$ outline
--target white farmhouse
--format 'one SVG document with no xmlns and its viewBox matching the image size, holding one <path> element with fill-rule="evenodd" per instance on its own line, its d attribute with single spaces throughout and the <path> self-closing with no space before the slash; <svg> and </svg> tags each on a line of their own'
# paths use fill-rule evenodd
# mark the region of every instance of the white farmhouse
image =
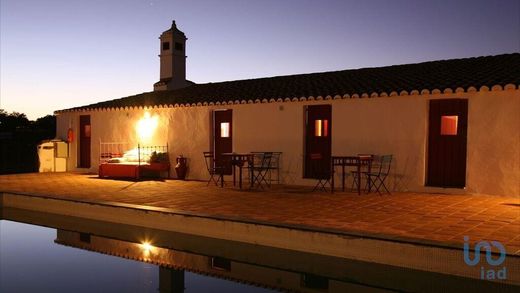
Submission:
<svg viewBox="0 0 520 293">
<path fill-rule="evenodd" d="M 65 140 L 73 134 L 68 170 L 97 172 L 103 153 L 103 144 L 124 142 L 130 151 L 139 145 L 167 145 L 172 164 L 171 177 L 175 178 L 174 159 L 181 154 L 188 159 L 188 179 L 207 180 L 208 175 L 203 156 L 203 151 L 230 152 L 272 151 L 282 153 L 280 164 L 280 180 L 282 184 L 313 185 L 317 182 L 309 167 L 314 159 L 328 165 L 331 155 L 374 154 L 393 154 L 393 162 L 387 186 L 397 191 L 441 191 L 453 193 L 481 193 L 503 195 L 520 195 L 520 53 L 380 67 L 200 84 L 185 80 L 186 37 L 173 22 L 172 27 L 160 36 L 160 80 L 154 84 L 154 91 L 80 107 L 57 111 L 57 136 Z"/>
</svg>

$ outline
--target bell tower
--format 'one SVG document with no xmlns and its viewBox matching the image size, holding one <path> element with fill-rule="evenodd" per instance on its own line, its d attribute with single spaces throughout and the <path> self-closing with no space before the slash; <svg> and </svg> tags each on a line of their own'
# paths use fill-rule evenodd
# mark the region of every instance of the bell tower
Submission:
<svg viewBox="0 0 520 293">
<path fill-rule="evenodd" d="M 190 84 L 186 80 L 186 60 L 185 47 L 187 38 L 184 33 L 177 28 L 175 21 L 173 21 L 170 29 L 166 30 L 160 36 L 160 80 L 154 84 L 154 91 L 179 89 L 187 86 Z"/>
</svg>

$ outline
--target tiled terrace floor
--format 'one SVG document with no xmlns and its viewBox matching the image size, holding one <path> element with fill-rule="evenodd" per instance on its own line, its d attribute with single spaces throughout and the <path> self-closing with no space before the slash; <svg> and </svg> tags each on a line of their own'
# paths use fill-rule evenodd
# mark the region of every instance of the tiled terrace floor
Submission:
<svg viewBox="0 0 520 293">
<path fill-rule="evenodd" d="M 347 232 L 415 240 L 423 242 L 437 242 L 462 246 L 464 235 L 468 235 L 471 241 L 496 240 L 505 244 L 508 254 L 520 254 L 520 198 L 482 195 L 459 195 L 404 193 L 380 196 L 376 194 L 365 194 L 360 196 L 352 193 L 338 193 L 332 194 L 321 192 L 310 193 L 310 187 L 294 187 L 276 188 L 267 192 L 243 191 L 231 187 L 221 188 L 213 186 L 206 187 L 206 183 L 169 180 L 132 182 L 116 180 L 98 179 L 96 175 L 46 173 L 42 174 L 5 175 L 0 177 L 0 192 L 25 193 L 67 199 L 116 202 L 169 208 L 178 211 L 230 218 L 237 218 L 283 224 L 301 225 L 321 229 L 331 229 Z"/>
</svg>

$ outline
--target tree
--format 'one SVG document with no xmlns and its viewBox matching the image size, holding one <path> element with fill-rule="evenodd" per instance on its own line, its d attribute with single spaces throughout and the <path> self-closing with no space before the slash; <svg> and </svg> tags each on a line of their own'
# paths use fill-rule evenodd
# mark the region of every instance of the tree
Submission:
<svg viewBox="0 0 520 293">
<path fill-rule="evenodd" d="M 28 120 L 25 114 L 16 112 L 9 113 L 0 108 L 0 174 L 27 172 L 36 172 L 38 169 L 37 145 L 43 140 L 55 138 L 56 122 L 55 116 L 49 115 L 39 118 L 35 121 Z"/>
<path fill-rule="evenodd" d="M 44 129 L 55 129 L 56 127 L 56 117 L 53 115 L 46 115 L 46 116 L 38 118 L 34 123 L 37 128 Z"/>
<path fill-rule="evenodd" d="M 29 126 L 30 122 L 27 118 L 25 114 L 16 112 L 7 113 L 4 109 L 0 109 L 0 131 L 13 131 L 18 128 L 20 127 L 24 127 Z"/>
</svg>

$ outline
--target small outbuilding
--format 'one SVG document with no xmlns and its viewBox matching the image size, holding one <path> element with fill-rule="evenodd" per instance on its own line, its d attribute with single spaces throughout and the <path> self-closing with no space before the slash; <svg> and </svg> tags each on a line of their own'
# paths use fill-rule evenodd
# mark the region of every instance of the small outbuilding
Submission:
<svg viewBox="0 0 520 293">
<path fill-rule="evenodd" d="M 138 146 L 164 146 L 171 159 L 181 155 L 188 158 L 188 179 L 204 180 L 208 178 L 203 152 L 210 151 L 216 153 L 266 151 L 281 152 L 279 181 L 284 184 L 314 185 L 316 181 L 309 167 L 312 159 L 330 163 L 330 155 L 371 154 L 393 154 L 393 160 L 387 186 L 395 191 L 407 191 L 520 195 L 520 53 L 390 66 L 200 84 L 186 80 L 186 36 L 174 24 L 160 36 L 160 80 L 154 84 L 154 91 L 80 107 L 56 111 L 58 138 L 71 141 L 67 170 L 97 172 L 99 164 L 107 160 L 106 154 L 117 152 L 128 154 Z"/>
</svg>

